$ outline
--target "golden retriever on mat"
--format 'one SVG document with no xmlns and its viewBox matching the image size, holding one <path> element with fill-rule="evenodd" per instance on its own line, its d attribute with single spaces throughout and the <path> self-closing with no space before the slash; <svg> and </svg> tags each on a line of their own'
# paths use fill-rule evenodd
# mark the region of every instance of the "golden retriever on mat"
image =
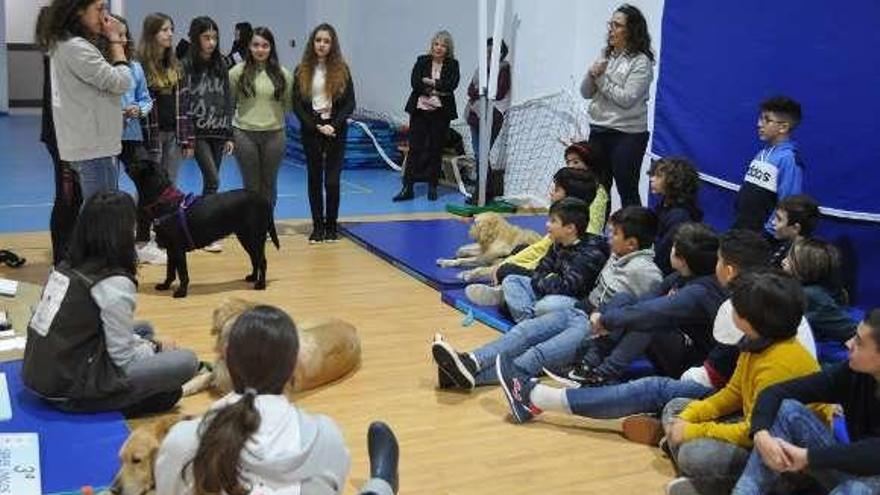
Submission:
<svg viewBox="0 0 880 495">
<path fill-rule="evenodd" d="M 529 245 L 541 239 L 540 233 L 519 227 L 510 223 L 500 214 L 493 212 L 485 212 L 476 215 L 468 234 L 476 242 L 462 246 L 456 251 L 455 259 L 437 259 L 437 265 L 443 267 L 479 267 L 458 273 L 459 278 L 468 282 L 482 280 L 488 280 L 495 264 L 499 263 L 510 254 L 518 245 Z"/>
<path fill-rule="evenodd" d="M 349 373 L 359 362 L 361 350 L 359 338 L 354 326 L 341 320 L 330 319 L 297 322 L 300 348 L 297 365 L 294 371 L 292 388 L 290 382 L 285 392 L 288 396 L 295 392 L 311 389 L 335 380 Z M 222 352 L 230 329 L 238 315 L 258 304 L 240 299 L 229 299 L 214 311 L 211 334 L 216 336 L 215 349 L 217 356 L 211 373 L 197 375 L 183 386 L 183 395 L 188 396 L 212 387 L 223 395 L 232 390 L 232 385 Z"/>
</svg>

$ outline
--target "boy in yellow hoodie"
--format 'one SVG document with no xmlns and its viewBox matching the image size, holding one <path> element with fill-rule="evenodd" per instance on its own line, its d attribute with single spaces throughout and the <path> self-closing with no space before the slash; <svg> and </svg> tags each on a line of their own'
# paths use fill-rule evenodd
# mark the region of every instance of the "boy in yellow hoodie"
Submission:
<svg viewBox="0 0 880 495">
<path fill-rule="evenodd" d="M 733 376 L 724 388 L 703 400 L 675 399 L 669 402 L 662 413 L 669 453 L 680 476 L 668 484 L 666 491 L 670 495 L 705 493 L 729 493 L 748 460 L 752 443 L 749 435 L 752 410 L 761 391 L 770 385 L 813 373 L 820 369 L 816 360 L 795 338 L 805 303 L 803 292 L 797 281 L 781 273 L 746 273 L 735 279 L 730 285 L 734 324 L 745 334 L 739 343 L 740 353 Z M 826 405 L 813 405 L 812 409 L 825 421 L 831 421 L 831 408 Z"/>
</svg>

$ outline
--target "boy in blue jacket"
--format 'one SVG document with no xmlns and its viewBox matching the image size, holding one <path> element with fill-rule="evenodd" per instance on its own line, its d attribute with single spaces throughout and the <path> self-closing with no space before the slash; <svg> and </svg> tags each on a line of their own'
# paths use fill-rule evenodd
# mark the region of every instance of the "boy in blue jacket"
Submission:
<svg viewBox="0 0 880 495">
<path fill-rule="evenodd" d="M 768 238 L 773 239 L 774 232 L 772 215 L 780 199 L 802 192 L 804 167 L 797 144 L 791 140 L 791 134 L 801 121 L 801 108 L 799 103 L 785 96 L 778 96 L 762 102 L 760 106 L 761 113 L 757 123 L 759 138 L 768 144 L 755 157 L 749 165 L 735 202 L 736 218 L 733 228 L 747 229 L 765 233 Z"/>
<path fill-rule="evenodd" d="M 582 363 L 570 376 L 588 386 L 602 386 L 620 381 L 629 364 L 645 351 L 664 375 L 677 376 L 690 367 L 701 362 L 714 344 L 711 329 L 718 308 L 727 297 L 715 274 L 719 239 L 716 233 L 706 224 L 686 223 L 681 225 L 674 239 L 670 260 L 676 272 L 666 278 L 657 292 L 639 300 L 625 296 L 613 299 L 601 312 L 594 312 L 590 318 L 594 338 L 590 341 Z"/>
</svg>

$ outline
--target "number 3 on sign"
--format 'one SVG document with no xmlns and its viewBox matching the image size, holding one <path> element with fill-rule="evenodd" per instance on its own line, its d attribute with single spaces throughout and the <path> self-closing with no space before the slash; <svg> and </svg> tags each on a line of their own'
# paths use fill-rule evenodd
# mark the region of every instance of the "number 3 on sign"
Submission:
<svg viewBox="0 0 880 495">
<path fill-rule="evenodd" d="M 35 479 L 36 467 L 34 466 L 29 466 L 17 465 L 13 467 L 13 472 L 22 474 L 25 479 Z"/>
<path fill-rule="evenodd" d="M 5 433 L 0 435 L 0 495 L 36 495 L 42 493 L 41 484 L 39 452 L 39 441 L 36 433 Z"/>
</svg>

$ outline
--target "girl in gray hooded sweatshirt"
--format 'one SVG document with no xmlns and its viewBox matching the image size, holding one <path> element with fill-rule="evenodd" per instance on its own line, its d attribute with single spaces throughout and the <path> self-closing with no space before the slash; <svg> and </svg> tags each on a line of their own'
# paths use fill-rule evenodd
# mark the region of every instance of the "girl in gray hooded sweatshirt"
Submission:
<svg viewBox="0 0 880 495">
<path fill-rule="evenodd" d="M 162 443 L 156 462 L 156 495 L 177 495 L 205 493 L 268 495 L 342 494 L 350 467 L 350 457 L 340 429 L 328 416 L 310 414 L 293 405 L 283 393 L 294 371 L 299 349 L 297 330 L 291 318 L 282 310 L 269 306 L 258 306 L 237 317 L 229 334 L 226 359 L 234 391 L 215 403 L 203 418 L 183 421 L 173 427 Z"/>
</svg>

